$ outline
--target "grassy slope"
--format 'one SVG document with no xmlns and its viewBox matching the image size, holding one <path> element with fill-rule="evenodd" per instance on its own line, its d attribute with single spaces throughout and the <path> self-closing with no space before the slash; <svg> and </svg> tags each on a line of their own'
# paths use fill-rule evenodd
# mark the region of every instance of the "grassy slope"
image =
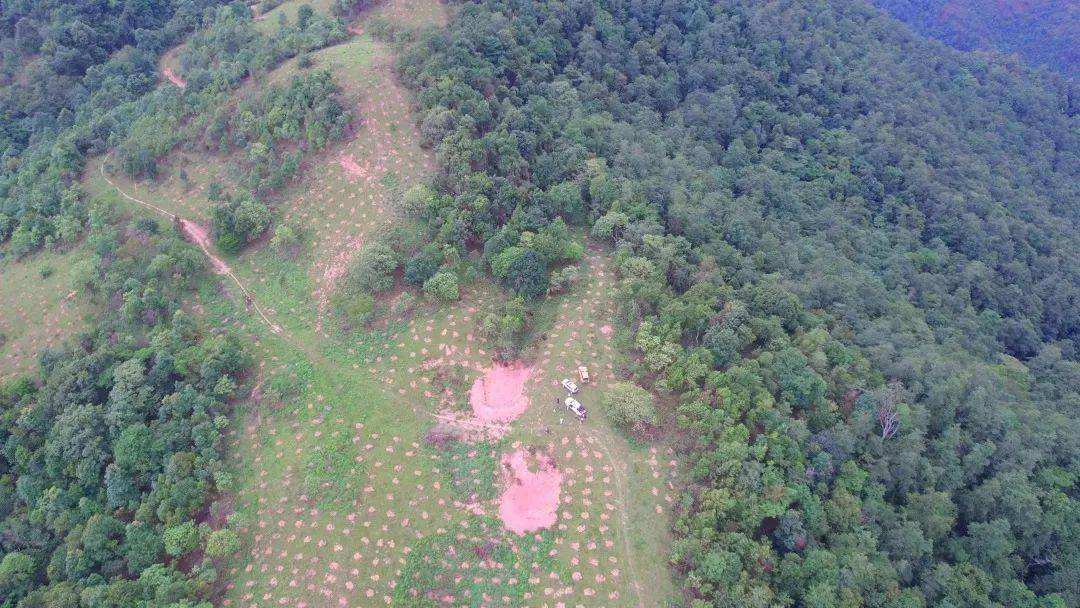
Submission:
<svg viewBox="0 0 1080 608">
<path fill-rule="evenodd" d="M 39 353 L 44 349 L 57 346 L 84 327 L 84 315 L 90 310 L 83 293 L 69 296 L 73 291 L 73 264 L 87 255 L 82 245 L 64 253 L 40 252 L 18 262 L 10 259 L 0 261 L 0 335 L 5 336 L 0 341 L 0 383 L 23 374 L 36 372 Z"/>
<path fill-rule="evenodd" d="M 486 281 L 466 288 L 462 301 L 452 306 L 422 308 L 412 319 L 349 338 L 313 329 L 328 262 L 374 237 L 389 218 L 400 190 L 432 169 L 430 157 L 418 147 L 406 96 L 389 73 L 390 49 L 363 34 L 342 45 L 313 54 L 316 65 L 332 69 L 365 120 L 354 140 L 312 158 L 301 182 L 288 190 L 276 207 L 282 216 L 307 228 L 313 246 L 296 261 L 282 259 L 257 246 L 231 261 L 236 273 L 284 332 L 274 335 L 242 306 L 231 285 L 211 280 L 188 305 L 215 326 L 232 326 L 248 337 L 260 369 L 252 384 L 296 383 L 299 393 L 280 403 L 254 399 L 239 410 L 230 436 L 236 477 L 235 507 L 244 521 L 245 555 L 228 569 L 231 582 L 223 592 L 222 605 L 368 606 L 390 604 L 406 585 L 423 585 L 465 605 L 659 606 L 674 593 L 667 567 L 669 516 L 676 478 L 673 453 L 664 446 L 635 447 L 608 426 L 597 405 L 600 392 L 620 365 L 620 356 L 599 329 L 611 316 L 613 279 L 606 256 L 594 253 L 587 262 L 586 284 L 570 294 L 546 302 L 540 315 L 547 338 L 525 357 L 537 367 L 527 393 L 533 405 L 489 458 L 520 444 L 534 445 L 554 455 L 565 477 L 557 528 L 534 538 L 518 538 L 491 524 L 498 506 L 483 502 L 476 514 L 460 505 L 445 458 L 422 441 L 440 406 L 421 363 L 436 356 L 470 368 L 470 379 L 490 363 L 490 347 L 476 335 L 476 320 L 505 295 Z M 128 192 L 191 218 L 206 219 L 206 202 L 198 193 L 219 162 L 177 156 L 159 184 L 117 183 Z M 572 374 L 579 361 L 590 365 L 595 383 L 580 395 L 594 415 L 583 426 L 553 408 L 560 378 Z M 408 25 L 438 24 L 436 2 L 409 0 L 382 5 L 373 14 Z M 366 169 L 365 177 L 351 180 L 341 167 L 342 154 Z M 91 192 L 106 189 L 92 164 L 85 183 Z M 279 81 L 297 68 L 291 62 L 270 75 L 267 81 Z M 182 162 L 194 186 L 184 192 L 177 177 Z M 503 559 L 482 560 L 475 554 L 490 547 Z"/>
<path fill-rule="evenodd" d="M 279 19 L 283 14 L 289 23 L 296 23 L 298 8 L 304 4 L 308 4 L 318 13 L 329 14 L 333 0 L 289 0 L 264 13 L 258 5 L 256 5 L 257 17 L 257 26 L 263 33 L 272 34 L 279 30 Z"/>
</svg>

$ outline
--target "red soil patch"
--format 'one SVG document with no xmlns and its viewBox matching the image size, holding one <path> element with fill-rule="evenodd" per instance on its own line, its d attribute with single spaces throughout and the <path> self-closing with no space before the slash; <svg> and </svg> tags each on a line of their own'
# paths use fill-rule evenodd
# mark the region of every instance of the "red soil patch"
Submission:
<svg viewBox="0 0 1080 608">
<path fill-rule="evenodd" d="M 609 325 L 604 325 L 599 329 L 600 333 L 606 337 L 613 335 L 613 328 Z"/>
<path fill-rule="evenodd" d="M 186 81 L 176 74 L 172 69 L 168 67 L 164 67 L 162 70 L 164 77 L 177 87 L 182 88 L 186 88 Z"/>
<path fill-rule="evenodd" d="M 339 163 L 349 178 L 354 179 L 364 178 L 367 174 L 366 170 L 361 166 L 349 155 L 343 153 L 339 158 Z"/>
<path fill-rule="evenodd" d="M 500 499 L 499 514 L 506 528 L 520 535 L 550 527 L 556 522 L 562 475 L 550 457 L 540 453 L 531 456 L 527 450 L 519 449 L 512 454 L 504 456 L 502 462 L 509 471 L 509 484 Z M 537 467 L 535 472 L 529 469 L 530 460 L 534 461 Z"/>
<path fill-rule="evenodd" d="M 486 422 L 508 422 L 514 419 L 527 409 L 528 401 L 524 394 L 525 385 L 531 374 L 532 368 L 520 365 L 501 366 L 497 364 L 485 371 L 484 375 L 476 379 L 470 390 L 470 403 L 476 418 Z"/>
<path fill-rule="evenodd" d="M 180 218 L 179 220 L 183 234 L 192 242 L 200 247 L 209 258 L 215 272 L 219 274 L 227 274 L 231 270 L 225 262 L 211 253 L 209 248 L 210 242 L 210 237 L 207 229 L 187 219 Z"/>
</svg>

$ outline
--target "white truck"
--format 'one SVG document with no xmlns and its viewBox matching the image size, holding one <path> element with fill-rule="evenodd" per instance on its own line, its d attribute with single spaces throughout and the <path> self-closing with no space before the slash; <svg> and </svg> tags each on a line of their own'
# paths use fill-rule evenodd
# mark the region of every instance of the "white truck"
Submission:
<svg viewBox="0 0 1080 608">
<path fill-rule="evenodd" d="M 567 390 L 569 394 L 573 395 L 578 393 L 579 389 L 576 383 L 571 380 L 567 378 L 561 379 L 561 385 Z"/>
<path fill-rule="evenodd" d="M 566 408 L 571 412 L 583 423 L 587 418 L 587 412 L 582 404 L 572 397 L 566 397 L 565 402 Z"/>
</svg>

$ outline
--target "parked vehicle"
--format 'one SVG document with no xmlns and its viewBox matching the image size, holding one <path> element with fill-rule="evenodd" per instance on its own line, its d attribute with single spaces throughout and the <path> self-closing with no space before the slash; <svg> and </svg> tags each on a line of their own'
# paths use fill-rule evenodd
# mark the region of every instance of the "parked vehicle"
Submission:
<svg viewBox="0 0 1080 608">
<path fill-rule="evenodd" d="M 582 404 L 572 397 L 566 397 L 565 402 L 566 408 L 576 416 L 580 421 L 584 422 L 587 418 L 587 411 Z"/>
<path fill-rule="evenodd" d="M 583 365 L 578 367 L 578 372 L 580 380 L 583 384 L 587 384 L 590 382 L 590 378 L 588 370 L 586 366 Z"/>
<path fill-rule="evenodd" d="M 563 378 L 560 384 L 572 395 L 578 393 L 579 387 L 574 382 L 569 379 Z"/>
</svg>

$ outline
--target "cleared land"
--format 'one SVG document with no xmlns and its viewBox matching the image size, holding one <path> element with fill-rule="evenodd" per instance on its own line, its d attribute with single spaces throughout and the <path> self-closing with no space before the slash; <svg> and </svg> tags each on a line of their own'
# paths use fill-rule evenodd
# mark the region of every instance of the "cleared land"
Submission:
<svg viewBox="0 0 1080 608">
<path fill-rule="evenodd" d="M 354 137 L 306 158 L 301 178 L 284 190 L 274 205 L 280 221 L 302 228 L 312 244 L 310 280 L 316 307 L 286 311 L 319 328 L 327 299 L 355 253 L 368 239 L 381 234 L 395 217 L 391 211 L 401 194 L 434 168 L 432 154 L 419 146 L 419 135 L 410 112 L 407 93 L 391 72 L 391 50 L 364 33 L 345 43 L 312 54 L 312 69 L 329 69 L 341 87 L 346 105 L 354 109 Z M 134 181 L 115 174 L 109 178 L 131 196 L 150 201 L 166 211 L 207 226 L 211 204 L 206 195 L 210 182 L 235 183 L 222 160 L 178 150 L 162 165 L 159 180 Z M 261 280 L 267 263 L 251 252 L 233 263 Z M 88 164 L 85 182 L 91 192 L 109 188 L 100 176 L 101 158 Z M 269 74 L 261 85 L 286 81 L 300 69 L 293 59 Z"/>
<path fill-rule="evenodd" d="M 529 405 L 515 421 L 490 424 L 470 418 L 469 393 L 476 379 L 492 366 L 493 346 L 478 335 L 478 320 L 507 296 L 485 280 L 465 287 L 461 301 L 449 306 L 422 305 L 409 318 L 376 322 L 376 328 L 345 336 L 319 327 L 321 303 L 352 255 L 393 220 L 401 191 L 434 169 L 429 154 L 419 148 L 407 96 L 390 73 L 391 50 L 364 33 L 346 43 L 314 54 L 315 65 L 331 68 L 362 119 L 354 139 L 308 159 L 304 177 L 276 203 L 277 221 L 288 221 L 308 231 L 310 248 L 295 260 L 283 259 L 259 245 L 230 261 L 233 271 L 283 331 L 274 335 L 243 303 L 233 284 L 210 280 L 187 306 L 213 326 L 232 327 L 244 334 L 259 363 L 249 403 L 238 408 L 230 436 L 237 487 L 232 498 L 245 543 L 244 555 L 226 567 L 231 581 L 221 592 L 222 606 L 397 606 L 421 596 L 446 606 L 660 606 L 674 593 L 667 567 L 669 516 L 678 478 L 674 455 L 666 446 L 634 446 L 608 425 L 599 407 L 599 396 L 624 363 L 611 341 L 613 277 L 606 254 L 593 251 L 583 265 L 584 285 L 547 302 L 537 316 L 541 341 L 520 363 L 528 368 L 521 395 Z M 184 218 L 205 219 L 208 206 L 199 186 L 179 187 L 179 162 L 193 184 L 208 184 L 215 162 L 177 156 L 161 183 L 116 183 Z M 513 483 L 530 482 L 543 465 L 557 476 L 554 505 L 522 504 L 526 516 L 552 509 L 555 521 L 548 528 L 519 535 L 507 529 L 499 517 Z M 589 365 L 593 380 L 578 396 L 592 414 L 584 425 L 555 403 L 565 395 L 558 380 L 573 376 L 579 363 Z M 389 20 L 415 17 L 430 26 L 437 3 L 401 2 L 384 6 L 373 13 Z M 297 66 L 288 62 L 265 80 L 285 78 Z M 108 188 L 88 172 L 87 188 Z M 423 4 L 434 9 L 411 12 L 405 8 Z M 440 440 L 445 433 L 468 441 Z"/>
<path fill-rule="evenodd" d="M 279 21 L 283 16 L 289 23 L 296 23 L 298 10 L 302 5 L 306 4 L 316 11 L 325 14 L 329 14 L 334 0 L 288 0 L 270 9 L 265 9 L 267 2 L 259 2 L 251 5 L 253 14 L 258 24 L 258 28 L 264 33 L 271 34 L 279 31 Z"/>
<path fill-rule="evenodd" d="M 476 335 L 476 320 L 503 294 L 485 284 L 468 290 L 458 305 L 418 311 L 412 319 L 344 341 L 328 341 L 314 334 L 290 334 L 304 343 L 298 348 L 262 332 L 261 326 L 244 321 L 263 363 L 260 400 L 249 405 L 247 418 L 237 425 L 232 445 L 241 482 L 234 504 L 250 524 L 248 561 L 232 570 L 234 580 L 226 594 L 227 605 L 393 605 L 407 598 L 404 589 L 416 589 L 446 605 L 557 606 L 660 606 L 673 590 L 667 578 L 668 520 L 678 478 L 674 455 L 666 446 L 633 447 L 607 424 L 598 407 L 599 395 L 621 364 L 604 328 L 613 306 L 608 296 L 612 278 L 603 255 L 588 259 L 590 285 L 548 303 L 542 314 L 551 323 L 546 340 L 524 363 L 532 368 L 523 394 L 530 405 L 516 421 L 483 439 L 474 435 L 469 443 L 434 444 L 427 435 L 434 430 L 478 431 L 477 426 L 445 424 L 441 414 L 467 419 L 470 386 L 491 366 L 491 346 Z M 500 525 L 500 499 L 509 481 L 500 464 L 506 455 L 530 447 L 549 457 L 562 476 L 555 524 L 551 529 L 519 536 Z M 578 395 L 593 414 L 583 425 L 554 403 L 565 394 L 557 380 L 571 375 L 579 362 L 589 365 L 594 381 Z M 228 323 L 243 318 L 211 291 L 202 302 Z M 269 386 L 288 386 L 296 395 L 279 401 L 267 396 Z M 295 289 L 296 304 L 303 303 L 303 290 Z"/>
</svg>

